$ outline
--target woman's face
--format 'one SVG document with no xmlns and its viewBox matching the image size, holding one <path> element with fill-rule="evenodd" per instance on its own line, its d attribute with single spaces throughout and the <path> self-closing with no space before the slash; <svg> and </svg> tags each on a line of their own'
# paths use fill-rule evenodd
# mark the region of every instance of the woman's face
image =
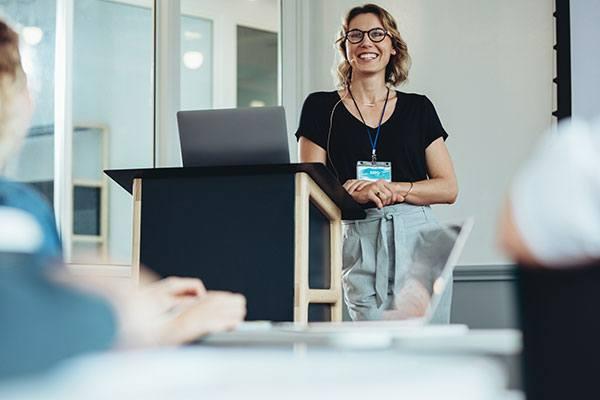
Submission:
<svg viewBox="0 0 600 400">
<path fill-rule="evenodd" d="M 373 41 L 368 34 L 364 33 L 362 40 L 357 43 L 352 43 L 346 38 L 346 56 L 353 69 L 353 76 L 364 74 L 385 73 L 385 69 L 390 59 L 391 55 L 395 54 L 392 44 L 391 38 L 387 35 L 379 42 Z M 365 32 L 376 28 L 384 29 L 383 24 L 375 14 L 367 13 L 365 14 L 360 14 L 351 20 L 348 27 L 348 33 L 355 29 Z"/>
</svg>

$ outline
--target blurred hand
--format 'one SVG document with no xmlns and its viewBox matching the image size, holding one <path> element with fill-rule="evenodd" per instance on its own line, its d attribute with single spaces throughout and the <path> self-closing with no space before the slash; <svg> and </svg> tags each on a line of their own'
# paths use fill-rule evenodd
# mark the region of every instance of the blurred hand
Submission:
<svg viewBox="0 0 600 400">
<path fill-rule="evenodd" d="M 140 288 L 140 295 L 146 298 L 146 301 L 150 301 L 156 304 L 156 311 L 159 313 L 168 311 L 196 301 L 198 297 L 206 295 L 206 290 L 201 280 L 194 278 L 169 277 L 164 279 L 154 282 Z"/>
<path fill-rule="evenodd" d="M 162 338 L 166 335 L 165 330 L 180 310 L 195 302 L 207 294 L 203 284 L 199 279 L 191 278 L 170 277 L 145 285 L 131 286 L 124 290 L 113 291 L 108 296 L 115 307 L 119 322 L 119 347 L 140 347 L 165 344 L 171 344 L 171 342 L 164 343 Z"/>
<path fill-rule="evenodd" d="M 58 281 L 101 296 L 110 301 L 114 308 L 118 323 L 118 347 L 125 348 L 180 344 L 191 341 L 209 333 L 232 329 L 244 319 L 246 312 L 246 301 L 242 295 L 225 292 L 211 291 L 207 292 L 201 280 L 194 278 L 171 277 L 138 286 L 131 283 L 91 276 L 83 277 L 58 272 L 53 278 Z"/>
<path fill-rule="evenodd" d="M 234 328 L 243 321 L 246 314 L 246 301 L 244 295 L 218 291 L 209 291 L 198 299 L 193 303 L 188 305 L 171 321 L 165 325 L 161 342 L 164 344 L 177 344 L 189 342 L 207 334 L 212 333 L 229 330 Z"/>
<path fill-rule="evenodd" d="M 372 202 L 379 208 L 389 205 L 404 201 L 404 197 L 395 191 L 395 188 L 392 183 L 382 180 L 375 181 L 355 180 L 352 179 L 345 182 L 344 187 L 357 203 L 364 204 Z"/>
<path fill-rule="evenodd" d="M 383 315 L 383 319 L 390 320 L 402 320 L 423 317 L 428 309 L 431 300 L 431 296 L 427 288 L 420 282 L 416 279 L 412 278 L 408 278 L 404 285 L 394 297 L 393 307 L 389 310 L 384 311 Z"/>
</svg>

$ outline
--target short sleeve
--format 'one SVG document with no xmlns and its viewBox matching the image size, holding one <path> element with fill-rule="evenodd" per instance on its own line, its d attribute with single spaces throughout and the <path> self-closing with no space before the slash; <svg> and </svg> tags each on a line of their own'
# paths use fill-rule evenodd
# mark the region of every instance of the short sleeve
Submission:
<svg viewBox="0 0 600 400">
<path fill-rule="evenodd" d="M 423 96 L 422 124 L 423 128 L 423 142 L 424 148 L 427 148 L 432 142 L 441 137 L 442 137 L 444 141 L 447 139 L 448 135 L 443 127 L 435 108 L 431 101 L 425 96 Z"/>
<path fill-rule="evenodd" d="M 324 107 L 324 103 L 322 100 L 323 93 L 311 93 L 306 99 L 302 108 L 298 130 L 295 135 L 298 141 L 301 137 L 305 137 L 324 149 L 327 147 L 327 139 L 328 129 L 323 112 Z"/>
<path fill-rule="evenodd" d="M 600 178 L 600 123 L 593 130 L 584 122 L 572 121 L 561 125 L 558 132 L 544 137 L 532 156 L 517 176 L 512 186 L 511 195 L 511 204 L 515 224 L 526 246 L 538 260 L 547 266 L 576 263 L 580 260 L 600 258 Z"/>
</svg>

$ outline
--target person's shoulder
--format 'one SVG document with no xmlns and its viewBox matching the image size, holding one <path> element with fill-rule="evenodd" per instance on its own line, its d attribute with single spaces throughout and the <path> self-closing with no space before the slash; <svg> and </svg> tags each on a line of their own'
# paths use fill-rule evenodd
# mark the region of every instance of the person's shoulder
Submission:
<svg viewBox="0 0 600 400">
<path fill-rule="evenodd" d="M 34 212 L 48 209 L 49 207 L 47 201 L 40 193 L 30 186 L 26 184 L 2 178 L 0 178 L 0 204 L 4 203 L 4 205 L 23 209 L 27 211 Z"/>
<path fill-rule="evenodd" d="M 44 197 L 36 190 L 28 184 L 19 182 L 4 178 L 0 178 L 0 193 L 6 197 L 11 196 L 26 198 L 45 203 Z"/>
<path fill-rule="evenodd" d="M 422 114 L 429 115 L 435 112 L 435 107 L 429 97 L 423 94 L 415 93 L 410 93 L 397 91 L 398 101 L 399 105 L 403 105 L 405 109 L 413 111 Z"/>
<path fill-rule="evenodd" d="M 318 91 L 309 94 L 305 100 L 305 104 L 323 105 L 338 101 L 340 98 L 337 91 Z"/>
<path fill-rule="evenodd" d="M 416 105 L 421 105 L 425 103 L 430 101 L 426 95 L 417 93 L 407 92 L 396 90 L 396 93 L 399 100 L 407 104 Z"/>
</svg>

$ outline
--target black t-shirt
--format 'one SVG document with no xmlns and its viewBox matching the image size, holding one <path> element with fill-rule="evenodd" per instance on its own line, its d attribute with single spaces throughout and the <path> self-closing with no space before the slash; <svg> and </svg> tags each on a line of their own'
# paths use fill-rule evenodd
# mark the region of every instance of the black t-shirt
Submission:
<svg viewBox="0 0 600 400">
<path fill-rule="evenodd" d="M 395 109 L 389 119 L 382 124 L 377 145 L 377 161 L 388 161 L 392 162 L 392 182 L 412 182 L 427 179 L 427 172 L 425 150 L 433 141 L 440 137 L 446 140 L 447 135 L 431 102 L 426 96 L 398 91 Z M 326 164 L 342 184 L 349 179 L 356 179 L 356 161 L 371 161 L 371 146 L 365 125 L 348 111 L 343 102 L 339 103 L 332 114 L 333 107 L 341 99 L 336 91 L 332 92 L 318 92 L 310 94 L 305 101 L 302 109 L 299 127 L 296 133 L 298 140 L 302 135 L 326 150 L 331 119 L 331 132 L 329 138 L 329 156 Z M 369 128 L 374 140 L 377 129 Z"/>
</svg>

